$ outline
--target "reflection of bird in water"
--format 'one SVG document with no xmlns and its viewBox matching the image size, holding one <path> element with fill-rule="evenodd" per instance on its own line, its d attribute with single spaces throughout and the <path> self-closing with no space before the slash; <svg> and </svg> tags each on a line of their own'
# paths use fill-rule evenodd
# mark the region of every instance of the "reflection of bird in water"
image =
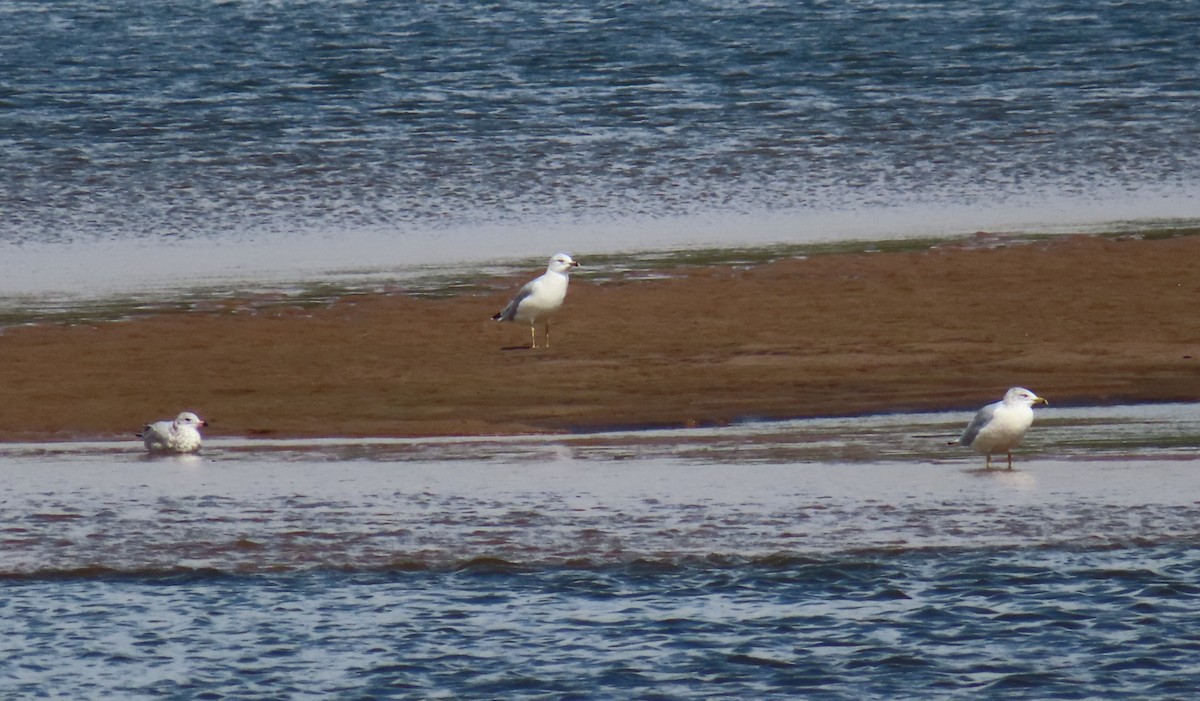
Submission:
<svg viewBox="0 0 1200 701">
<path fill-rule="evenodd" d="M 192 412 L 186 411 L 181 413 L 172 421 L 164 420 L 148 424 L 136 435 L 143 440 L 146 450 L 152 453 L 167 454 L 192 453 L 199 450 L 202 442 L 199 428 L 209 425 Z"/>
<path fill-rule="evenodd" d="M 532 348 L 537 348 L 536 324 L 544 321 L 545 333 L 545 347 L 549 348 L 550 318 L 562 307 L 567 291 L 570 270 L 580 265 L 569 255 L 562 252 L 552 257 L 545 273 L 524 285 L 503 310 L 491 318 L 498 321 L 517 321 L 529 323 L 531 331 Z"/>
<path fill-rule="evenodd" d="M 1047 400 L 1022 387 L 1013 387 L 1006 392 L 1002 400 L 988 405 L 980 409 L 960 437 L 949 443 L 967 446 L 986 456 L 985 465 L 989 470 L 992 453 L 1007 453 L 1008 469 L 1012 469 L 1012 450 L 1020 443 L 1033 420 L 1032 405 L 1037 404 L 1048 404 Z"/>
</svg>

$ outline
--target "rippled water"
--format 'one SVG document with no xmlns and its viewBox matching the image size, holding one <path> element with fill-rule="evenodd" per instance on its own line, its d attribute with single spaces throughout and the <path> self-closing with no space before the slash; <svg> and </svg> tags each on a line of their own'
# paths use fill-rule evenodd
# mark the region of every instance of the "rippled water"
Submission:
<svg viewBox="0 0 1200 701">
<path fill-rule="evenodd" d="M 691 2 L 464 2 L 376 3 L 347 0 L 110 2 L 60 0 L 0 3 L 0 207 L 0 293 L 73 292 L 146 282 L 291 274 L 502 258 L 696 245 L 970 233 L 982 228 L 1108 226 L 1124 220 L 1200 219 L 1200 82 L 1197 71 L 1200 14 L 1190 3 L 1059 0 L 1048 2 Z"/>
<path fill-rule="evenodd" d="M 966 416 L 922 415 L 743 425 L 714 430 L 454 441 L 270 442 L 214 437 L 200 457 L 147 461 L 133 442 L 0 446 L 0 698 L 931 698 L 1188 698 L 1196 694 L 1200 408 L 1176 406 L 1042 411 L 1013 472 L 984 472 L 980 458 L 945 448 Z M 989 227 L 1053 229 L 1200 218 L 1200 82 L 1196 73 L 1200 16 L 1188 2 L 786 2 L 372 3 L 349 0 L 0 3 L 0 296 L 6 306 L 182 286 L 315 280 L 525 256 L 683 247 L 962 233 Z"/>
<path fill-rule="evenodd" d="M 13 444 L 0 447 L 0 659 L 0 689 L 21 698 L 38 692 L 75 698 L 651 698 L 931 698 L 983 693 L 996 698 L 1183 697 L 1200 686 L 1193 660 L 1200 642 L 1194 622 L 1200 586 L 1200 405 L 1041 410 L 1013 471 L 985 471 L 979 457 L 945 445 L 966 419 L 960 414 L 921 414 L 740 425 L 717 429 L 504 439 L 339 441 L 211 440 L 200 457 L 146 460 L 133 443 Z"/>
<path fill-rule="evenodd" d="M 4 683 L 14 693 L 63 692 L 74 698 L 588 698 L 935 698 L 984 693 L 990 698 L 1183 698 L 1200 688 L 1195 603 L 1200 591 L 1196 553 L 1180 546 L 1103 551 L 1019 550 L 925 552 L 786 559 L 750 566 L 620 567 L 522 572 L 484 566 L 451 573 L 315 573 L 249 577 L 205 576 L 7 584 L 3 614 L 10 631 L 0 643 L 8 660 Z"/>
</svg>

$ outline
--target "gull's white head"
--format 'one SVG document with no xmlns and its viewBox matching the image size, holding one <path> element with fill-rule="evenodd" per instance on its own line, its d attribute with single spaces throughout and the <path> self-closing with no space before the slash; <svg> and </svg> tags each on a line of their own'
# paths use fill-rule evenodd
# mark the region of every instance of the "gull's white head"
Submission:
<svg viewBox="0 0 1200 701">
<path fill-rule="evenodd" d="M 551 258 L 548 265 L 548 271 L 559 273 L 569 273 L 572 268 L 579 267 L 579 263 L 574 260 L 571 256 L 565 253 L 558 253 Z"/>
<path fill-rule="evenodd" d="M 1047 400 L 1037 395 L 1030 390 L 1023 387 L 1015 387 L 1008 389 L 1002 401 L 1009 405 L 1022 405 L 1031 406 L 1037 404 L 1048 404 Z"/>
<path fill-rule="evenodd" d="M 194 412 L 186 411 L 179 414 L 174 421 L 175 424 L 180 425 L 197 427 L 203 427 L 209 424 L 198 416 Z"/>
</svg>

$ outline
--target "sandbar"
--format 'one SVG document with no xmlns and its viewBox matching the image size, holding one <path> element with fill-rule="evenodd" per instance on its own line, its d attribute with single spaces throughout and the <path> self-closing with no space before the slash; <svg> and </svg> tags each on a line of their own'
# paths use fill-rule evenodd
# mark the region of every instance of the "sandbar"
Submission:
<svg viewBox="0 0 1200 701">
<path fill-rule="evenodd" d="M 799 255 L 742 265 L 665 265 L 653 275 L 598 275 L 588 267 L 587 251 L 573 252 L 585 267 L 575 276 L 548 349 L 528 350 L 528 327 L 490 321 L 515 288 L 541 271 L 534 269 L 478 290 L 441 297 L 394 292 L 346 296 L 322 305 L 214 303 L 211 308 L 149 314 L 122 321 L 77 321 L 8 326 L 0 332 L 0 441 L 130 438 L 142 423 L 192 409 L 212 422 L 208 435 L 260 437 L 491 435 L 719 425 L 737 421 L 946 409 L 972 410 L 1015 385 L 1026 385 L 1059 406 L 1200 400 L 1200 236 L 1064 236 L 1023 242 L 982 234 L 910 250 Z"/>
</svg>

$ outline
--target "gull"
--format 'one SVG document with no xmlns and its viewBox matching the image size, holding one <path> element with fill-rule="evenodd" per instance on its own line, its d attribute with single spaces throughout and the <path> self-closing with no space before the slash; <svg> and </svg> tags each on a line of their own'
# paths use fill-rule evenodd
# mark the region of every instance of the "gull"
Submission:
<svg viewBox="0 0 1200 701">
<path fill-rule="evenodd" d="M 530 324 L 532 348 L 537 348 L 536 324 L 544 321 L 545 331 L 545 347 L 550 348 L 550 318 L 561 308 L 567 292 L 570 270 L 580 265 L 567 253 L 558 253 L 551 258 L 545 273 L 524 285 L 517 294 L 502 311 L 493 316 L 492 320 L 526 322 Z"/>
<path fill-rule="evenodd" d="M 192 412 L 184 411 L 173 420 L 164 420 L 146 424 L 136 436 L 142 438 L 147 452 L 164 454 L 171 453 L 193 453 L 201 448 L 201 436 L 198 429 L 209 424 Z"/>
<path fill-rule="evenodd" d="M 985 468 L 991 469 L 990 460 L 993 453 L 1007 453 L 1008 469 L 1012 470 L 1012 451 L 1020 442 L 1033 420 L 1032 405 L 1037 404 L 1048 404 L 1047 400 L 1022 387 L 1014 387 L 1007 390 L 1002 400 L 985 406 L 979 410 L 960 437 L 949 445 L 959 444 L 970 447 L 977 452 L 985 455 Z"/>
</svg>

